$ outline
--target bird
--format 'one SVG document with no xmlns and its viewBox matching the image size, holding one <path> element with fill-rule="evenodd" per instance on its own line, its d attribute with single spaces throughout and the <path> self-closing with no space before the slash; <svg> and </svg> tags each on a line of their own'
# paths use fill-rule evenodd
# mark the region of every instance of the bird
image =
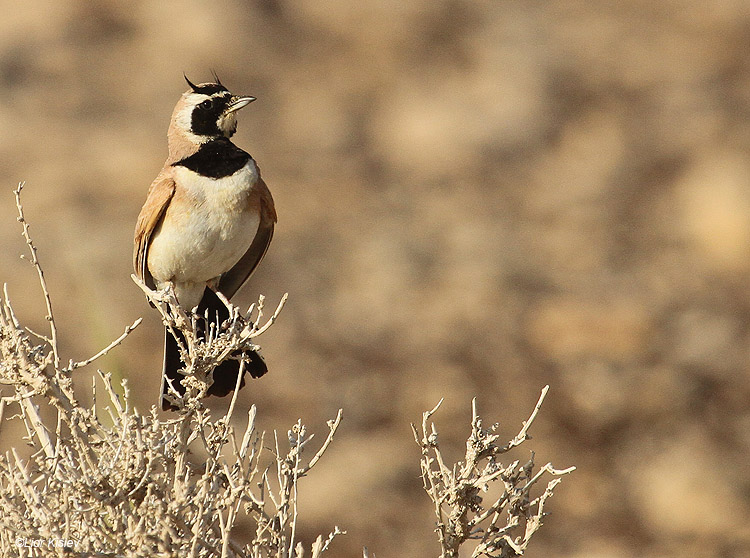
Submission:
<svg viewBox="0 0 750 558">
<path fill-rule="evenodd" d="M 266 254 L 274 232 L 277 216 L 272 196 L 253 157 L 230 140 L 237 128 L 237 111 L 254 101 L 256 97 L 231 94 L 214 73 L 212 81 L 195 85 L 184 75 L 189 88 L 179 99 L 173 111 L 168 129 L 168 155 L 165 163 L 150 187 L 135 227 L 133 262 L 136 276 L 152 290 L 161 289 L 171 283 L 179 306 L 189 311 L 197 307 L 197 315 L 208 316 L 210 323 L 220 323 L 230 315 L 216 292 L 229 299 L 242 287 Z M 245 371 L 255 378 L 265 374 L 268 366 L 257 351 L 247 351 L 221 363 L 213 372 L 213 382 L 206 395 L 225 396 L 236 388 L 240 368 L 239 356 L 245 360 Z M 174 391 L 182 396 L 185 392 L 180 371 L 185 366 L 180 357 L 177 339 L 165 328 L 161 398 L 162 410 L 175 410 Z M 245 383 L 243 374 L 240 387 Z"/>
</svg>

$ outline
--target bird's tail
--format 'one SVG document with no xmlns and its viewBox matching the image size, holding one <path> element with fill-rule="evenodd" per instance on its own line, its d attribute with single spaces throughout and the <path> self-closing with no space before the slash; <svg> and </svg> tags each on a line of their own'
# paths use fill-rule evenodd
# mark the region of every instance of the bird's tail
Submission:
<svg viewBox="0 0 750 558">
<path fill-rule="evenodd" d="M 252 378 L 258 378 L 264 375 L 268 369 L 262 356 L 256 351 L 245 351 L 234 355 L 217 366 L 213 372 L 213 383 L 206 394 L 223 397 L 235 389 L 240 368 L 240 358 L 245 360 L 245 372 L 249 372 Z M 170 385 L 181 396 L 185 394 L 185 389 L 182 385 L 181 381 L 184 376 L 181 372 L 185 365 L 180 357 L 178 343 L 168 329 L 165 332 L 164 363 L 162 381 L 162 410 L 176 410 L 178 407 L 166 397 L 169 393 L 174 398 L 174 393 L 170 389 Z M 208 316 L 209 323 L 223 323 L 229 316 L 229 311 L 213 290 L 207 287 L 197 310 L 199 316 Z M 199 320 L 200 336 L 204 337 L 207 326 L 204 318 Z M 240 389 L 245 385 L 244 373 L 240 381 Z M 181 333 L 177 333 L 184 346 L 184 338 Z"/>
</svg>

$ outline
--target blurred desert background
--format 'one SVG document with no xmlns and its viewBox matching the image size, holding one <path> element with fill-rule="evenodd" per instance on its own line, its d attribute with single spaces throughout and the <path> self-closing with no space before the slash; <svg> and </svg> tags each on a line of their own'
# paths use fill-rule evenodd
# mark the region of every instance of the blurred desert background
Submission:
<svg viewBox="0 0 750 558">
<path fill-rule="evenodd" d="M 262 292 L 272 307 L 286 291 L 290 299 L 277 324 L 259 340 L 271 372 L 241 391 L 241 406 L 257 405 L 259 428 L 284 433 L 300 417 L 321 443 L 329 420 L 343 407 L 345 420 L 327 456 L 302 484 L 300 523 L 305 544 L 339 524 L 348 534 L 335 540 L 328 557 L 360 556 L 364 544 L 380 558 L 437 556 L 432 510 L 419 481 L 419 452 L 408 426 L 444 396 L 444 405 L 435 418 L 448 458 L 457 459 L 463 450 L 475 395 L 481 415 L 509 438 L 517 432 L 546 383 L 552 388 L 519 459 L 535 448 L 538 463 L 579 467 L 558 488 L 527 556 L 591 558 L 750 556 L 750 291 L 750 2 L 727 0 L 670 1 L 296 0 L 152 2 L 4 0 L 0 2 L 0 271 L 20 319 L 32 329 L 45 329 L 43 303 L 32 267 L 18 258 L 24 251 L 11 190 L 25 179 L 24 205 L 52 293 L 65 359 L 92 356 L 141 315 L 144 323 L 98 366 L 129 380 L 136 406 L 143 411 L 157 400 L 162 338 L 160 322 L 130 278 L 133 227 L 147 189 L 166 156 L 166 129 L 173 105 L 186 88 L 182 72 L 195 82 L 208 81 L 214 69 L 230 90 L 259 98 L 241 113 L 236 143 L 255 156 L 276 200 L 280 222 L 268 256 L 238 300 L 247 305 Z M 80 393 L 90 392 L 90 371 L 81 370 Z"/>
</svg>

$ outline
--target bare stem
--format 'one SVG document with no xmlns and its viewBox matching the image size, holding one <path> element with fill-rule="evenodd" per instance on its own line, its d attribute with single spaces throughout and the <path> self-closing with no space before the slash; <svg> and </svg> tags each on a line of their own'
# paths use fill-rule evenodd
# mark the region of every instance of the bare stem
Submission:
<svg viewBox="0 0 750 558">
<path fill-rule="evenodd" d="M 25 218 L 23 207 L 21 201 L 21 192 L 25 185 L 25 182 L 20 182 L 14 191 L 15 199 L 18 215 L 17 219 L 22 225 L 22 234 L 25 240 L 31 256 L 30 262 L 33 265 L 37 272 L 43 293 L 47 311 L 46 319 L 49 323 L 50 327 L 51 346 L 54 357 L 54 366 L 58 369 L 60 358 L 58 352 L 57 330 L 54 318 L 51 299 L 42 268 L 37 257 L 37 250 L 29 234 L 29 225 Z"/>
</svg>

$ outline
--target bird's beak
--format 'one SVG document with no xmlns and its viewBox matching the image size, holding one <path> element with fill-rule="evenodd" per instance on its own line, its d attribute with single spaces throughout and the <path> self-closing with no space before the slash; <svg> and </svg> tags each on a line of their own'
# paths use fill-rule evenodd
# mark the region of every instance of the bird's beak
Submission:
<svg viewBox="0 0 750 558">
<path fill-rule="evenodd" d="M 231 101 L 227 106 L 226 113 L 231 113 L 236 111 L 244 107 L 250 103 L 256 100 L 256 98 L 251 96 L 234 96 Z"/>
</svg>

